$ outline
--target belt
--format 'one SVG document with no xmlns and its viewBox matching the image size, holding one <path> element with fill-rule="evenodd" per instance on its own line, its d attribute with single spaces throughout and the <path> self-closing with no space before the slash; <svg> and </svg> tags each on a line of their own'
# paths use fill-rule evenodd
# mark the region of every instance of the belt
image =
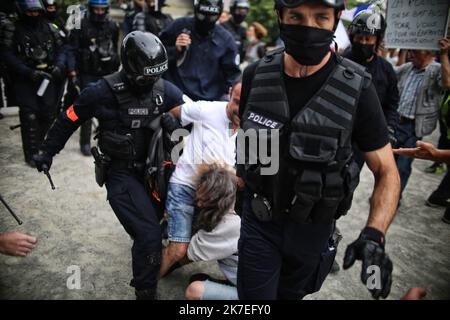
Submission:
<svg viewBox="0 0 450 320">
<path fill-rule="evenodd" d="M 399 123 L 405 123 L 412 122 L 416 121 L 414 119 L 410 119 L 403 116 L 400 116 L 399 119 Z"/>
<path fill-rule="evenodd" d="M 134 172 L 138 174 L 143 174 L 145 171 L 145 162 L 140 162 L 132 160 L 125 160 L 113 159 L 110 164 L 110 169 L 115 170 L 128 170 Z"/>
</svg>

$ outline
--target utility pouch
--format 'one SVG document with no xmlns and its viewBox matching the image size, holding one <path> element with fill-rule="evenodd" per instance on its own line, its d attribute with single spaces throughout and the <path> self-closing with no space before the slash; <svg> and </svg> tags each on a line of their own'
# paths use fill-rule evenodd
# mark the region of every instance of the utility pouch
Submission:
<svg viewBox="0 0 450 320">
<path fill-rule="evenodd" d="M 323 136 L 302 132 L 292 132 L 289 141 L 289 152 L 292 157 L 297 160 L 315 163 L 328 163 L 335 159 L 336 154 L 338 147 L 338 140 L 335 138 Z"/>
<path fill-rule="evenodd" d="M 114 159 L 127 160 L 134 160 L 136 153 L 133 138 L 130 134 L 118 134 L 110 131 L 106 131 L 99 134 L 99 143 L 101 151 L 106 154 L 110 157 Z"/>
<path fill-rule="evenodd" d="M 109 167 L 109 165 L 111 161 L 108 156 L 99 153 L 99 152 L 97 147 L 92 147 L 91 152 L 95 160 L 95 177 L 97 184 L 101 187 L 103 186 L 107 179 L 107 175 Z"/>
<path fill-rule="evenodd" d="M 344 184 L 345 194 L 343 200 L 339 204 L 336 213 L 335 220 L 342 216 L 346 214 L 350 209 L 352 204 L 353 194 L 359 183 L 360 169 L 356 161 L 353 160 L 345 166 L 344 171 L 345 169 L 344 176 Z"/>
<path fill-rule="evenodd" d="M 259 221 L 266 222 L 270 221 L 273 219 L 273 215 L 272 208 L 269 202 L 265 197 L 255 194 L 251 202 L 252 211 Z"/>
</svg>

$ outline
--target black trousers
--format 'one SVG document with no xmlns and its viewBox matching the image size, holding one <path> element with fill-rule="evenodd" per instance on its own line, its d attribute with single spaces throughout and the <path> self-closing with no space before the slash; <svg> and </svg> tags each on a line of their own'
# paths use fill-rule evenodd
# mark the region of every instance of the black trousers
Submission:
<svg viewBox="0 0 450 320">
<path fill-rule="evenodd" d="M 153 206 L 150 198 L 150 194 L 146 189 L 143 182 L 134 173 L 124 170 L 110 172 L 106 182 L 107 194 L 110 205 L 122 225 L 126 231 L 134 240 L 131 251 L 132 255 L 132 262 L 133 278 L 130 284 L 138 290 L 152 289 L 156 288 L 158 274 L 160 266 L 162 243 L 162 239 L 161 228 L 159 222 L 159 218 Z"/>
<path fill-rule="evenodd" d="M 239 258 L 237 283 L 239 299 L 262 300 L 289 299 L 301 299 L 307 294 L 318 291 L 330 271 L 336 255 L 336 248 L 330 245 L 330 241 L 334 228 L 334 224 L 297 224 L 287 217 L 272 222 L 260 222 L 252 212 L 249 197 L 245 195 L 242 210 L 241 235 L 239 242 Z"/>
<path fill-rule="evenodd" d="M 44 138 L 46 133 L 55 119 L 61 95 L 61 90 L 63 83 L 54 81 L 50 81 L 44 95 L 41 97 L 36 95 L 41 83 L 35 83 L 18 77 L 14 83 L 14 94 L 19 106 L 19 113 L 21 126 L 22 143 L 25 159 L 28 163 L 31 160 L 31 156 L 37 152 Z"/>
</svg>

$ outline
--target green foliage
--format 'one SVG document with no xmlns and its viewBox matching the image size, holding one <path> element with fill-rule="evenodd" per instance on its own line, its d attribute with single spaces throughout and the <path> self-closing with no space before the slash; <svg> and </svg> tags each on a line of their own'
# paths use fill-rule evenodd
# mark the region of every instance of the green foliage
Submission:
<svg viewBox="0 0 450 320">
<path fill-rule="evenodd" d="M 274 0 L 250 0 L 251 8 L 247 19 L 246 20 L 249 25 L 255 21 L 260 23 L 267 28 L 268 32 L 268 36 L 262 40 L 270 44 L 276 40 L 279 34 L 278 25 L 276 15 L 274 8 Z"/>
</svg>

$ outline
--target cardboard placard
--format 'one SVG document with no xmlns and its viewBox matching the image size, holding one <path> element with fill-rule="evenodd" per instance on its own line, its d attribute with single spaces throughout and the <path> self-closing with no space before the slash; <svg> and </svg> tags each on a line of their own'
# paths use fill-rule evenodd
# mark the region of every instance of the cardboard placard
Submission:
<svg viewBox="0 0 450 320">
<path fill-rule="evenodd" d="M 438 41 L 447 35 L 447 29 L 449 18 L 450 0 L 388 0 L 387 7 L 387 27 L 385 37 L 385 48 L 392 48 L 414 49 L 435 50 L 439 50 L 439 46 Z"/>
</svg>

